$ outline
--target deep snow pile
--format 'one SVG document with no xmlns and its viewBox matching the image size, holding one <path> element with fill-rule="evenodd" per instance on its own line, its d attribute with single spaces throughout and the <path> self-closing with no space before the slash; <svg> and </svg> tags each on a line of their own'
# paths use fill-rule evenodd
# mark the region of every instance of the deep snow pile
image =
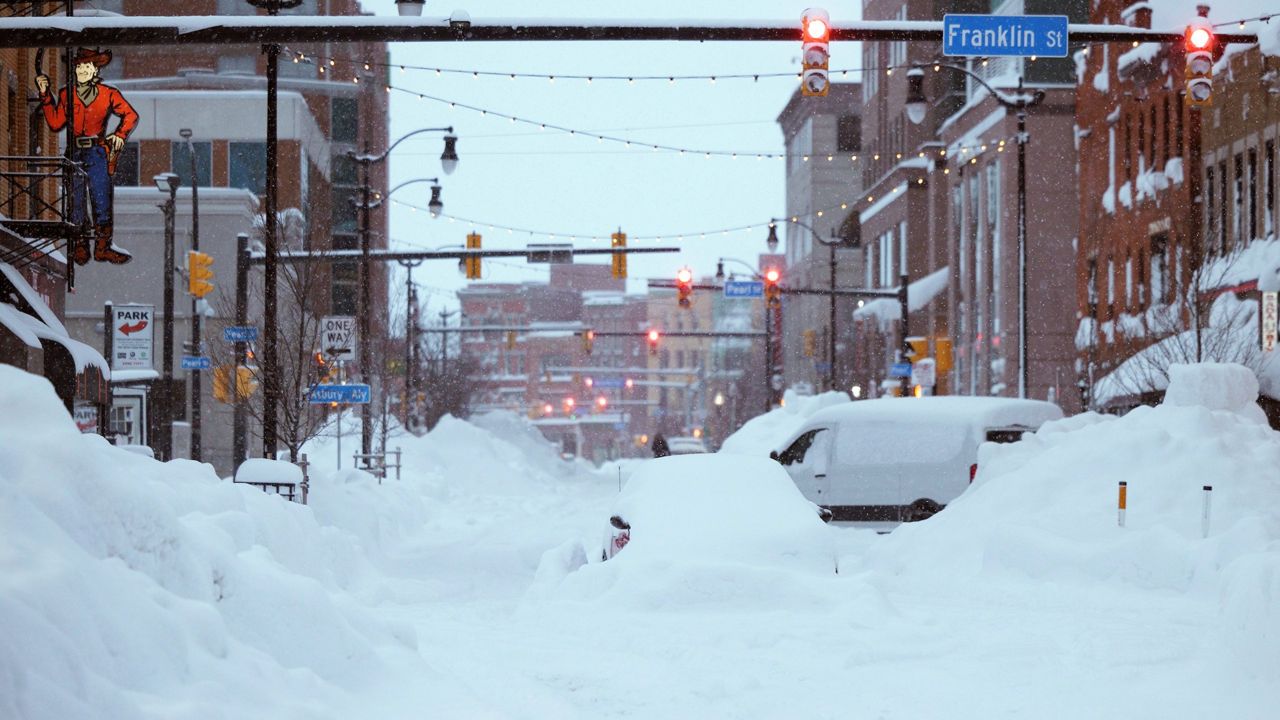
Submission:
<svg viewBox="0 0 1280 720">
<path fill-rule="evenodd" d="M 827 407 L 851 401 L 846 393 L 833 391 L 825 392 L 815 396 L 800 396 L 789 390 L 784 394 L 783 405 L 748 421 L 737 431 L 724 440 L 720 450 L 724 452 L 767 456 L 770 451 L 777 449 L 816 412 Z"/>
<path fill-rule="evenodd" d="M 1280 435 L 1270 429 L 1255 401 L 1259 384 L 1250 370 L 1235 364 L 1173 365 L 1166 401 L 1158 407 L 1141 407 L 1120 418 L 1090 413 L 1049 423 L 1014 445 L 983 444 L 979 453 L 980 473 L 972 488 L 936 517 L 926 522 L 904 526 L 876 545 L 865 559 L 865 569 L 943 590 L 977 582 L 1054 583 L 1098 589 L 1133 588 L 1210 598 L 1220 615 L 1223 644 L 1245 673 L 1280 677 L 1280 453 Z M 1127 482 L 1127 508 L 1124 528 L 1117 522 L 1119 482 Z M 1209 535 L 1201 537 L 1206 485 L 1211 487 Z"/>
<path fill-rule="evenodd" d="M 415 628 L 380 611 L 379 604 L 421 587 L 420 579 L 404 580 L 386 572 L 425 526 L 468 521 L 466 515 L 442 512 L 432 498 L 455 494 L 441 478 L 462 476 L 486 489 L 503 482 L 509 490 L 520 478 L 550 486 L 555 479 L 511 445 L 461 421 L 446 422 L 439 437 L 420 439 L 406 451 L 405 465 L 420 472 L 379 486 L 363 473 L 316 474 L 309 507 L 218 479 L 210 466 L 188 461 L 160 463 L 111 446 L 98 436 L 80 434 L 46 380 L 0 364 L 0 604 L 0 718 L 408 717 L 426 713 L 441 716 L 490 716 L 489 702 L 472 696 L 423 661 Z M 523 561 L 532 568 L 538 554 L 529 550 Z"/>
</svg>

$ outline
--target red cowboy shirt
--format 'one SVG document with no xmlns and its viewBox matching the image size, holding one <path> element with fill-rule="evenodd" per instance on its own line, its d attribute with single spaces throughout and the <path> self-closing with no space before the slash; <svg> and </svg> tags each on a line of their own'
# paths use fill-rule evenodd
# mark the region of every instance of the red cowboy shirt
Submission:
<svg viewBox="0 0 1280 720">
<path fill-rule="evenodd" d="M 105 84 L 98 84 L 96 97 L 87 107 L 76 93 L 76 107 L 74 113 L 74 135 L 80 137 L 96 137 L 105 139 L 107 135 L 107 123 L 112 116 L 119 116 L 120 124 L 112 134 L 126 140 L 138 123 L 140 117 L 118 90 Z M 53 104 L 51 94 L 47 92 L 40 97 L 46 121 L 53 131 L 63 130 L 66 123 L 65 105 L 67 92 L 64 87 L 59 93 L 59 101 L 57 105 Z"/>
</svg>

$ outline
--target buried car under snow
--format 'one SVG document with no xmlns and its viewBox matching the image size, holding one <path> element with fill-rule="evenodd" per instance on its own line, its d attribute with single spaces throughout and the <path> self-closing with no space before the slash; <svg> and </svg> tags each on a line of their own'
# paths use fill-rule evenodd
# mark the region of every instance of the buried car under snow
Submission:
<svg viewBox="0 0 1280 720">
<path fill-rule="evenodd" d="M 825 521 L 830 515 L 804 498 L 779 464 L 763 458 L 717 454 L 696 454 L 661 458 L 645 462 L 635 471 L 615 502 L 605 533 L 600 559 L 607 560 L 625 551 L 627 558 L 663 562 L 681 560 L 796 565 L 829 572 L 834 568 L 833 536 Z"/>
</svg>

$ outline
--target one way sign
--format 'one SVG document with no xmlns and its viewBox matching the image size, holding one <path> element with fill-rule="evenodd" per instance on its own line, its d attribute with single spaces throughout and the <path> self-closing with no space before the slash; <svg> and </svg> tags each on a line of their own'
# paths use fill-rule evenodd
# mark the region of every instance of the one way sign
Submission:
<svg viewBox="0 0 1280 720">
<path fill-rule="evenodd" d="M 355 318 L 351 316 L 326 316 L 322 318 L 321 331 L 321 346 L 326 355 L 339 357 L 341 359 L 350 359 L 354 353 L 356 342 L 356 325 Z"/>
</svg>

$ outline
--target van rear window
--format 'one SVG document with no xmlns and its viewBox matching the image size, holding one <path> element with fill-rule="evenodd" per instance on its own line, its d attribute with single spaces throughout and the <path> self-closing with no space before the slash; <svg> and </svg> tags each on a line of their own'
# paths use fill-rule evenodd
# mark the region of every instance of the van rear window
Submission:
<svg viewBox="0 0 1280 720">
<path fill-rule="evenodd" d="M 933 463 L 954 460 L 962 451 L 970 428 L 965 425 L 881 421 L 873 423 L 842 424 L 839 432 L 838 457 L 844 463 L 870 465 L 889 465 L 906 463 Z"/>
<path fill-rule="evenodd" d="M 1018 442 L 1027 428 L 1003 428 L 1001 429 L 991 429 L 986 432 L 986 440 L 989 442 L 1000 443 L 1004 444 Z"/>
</svg>

